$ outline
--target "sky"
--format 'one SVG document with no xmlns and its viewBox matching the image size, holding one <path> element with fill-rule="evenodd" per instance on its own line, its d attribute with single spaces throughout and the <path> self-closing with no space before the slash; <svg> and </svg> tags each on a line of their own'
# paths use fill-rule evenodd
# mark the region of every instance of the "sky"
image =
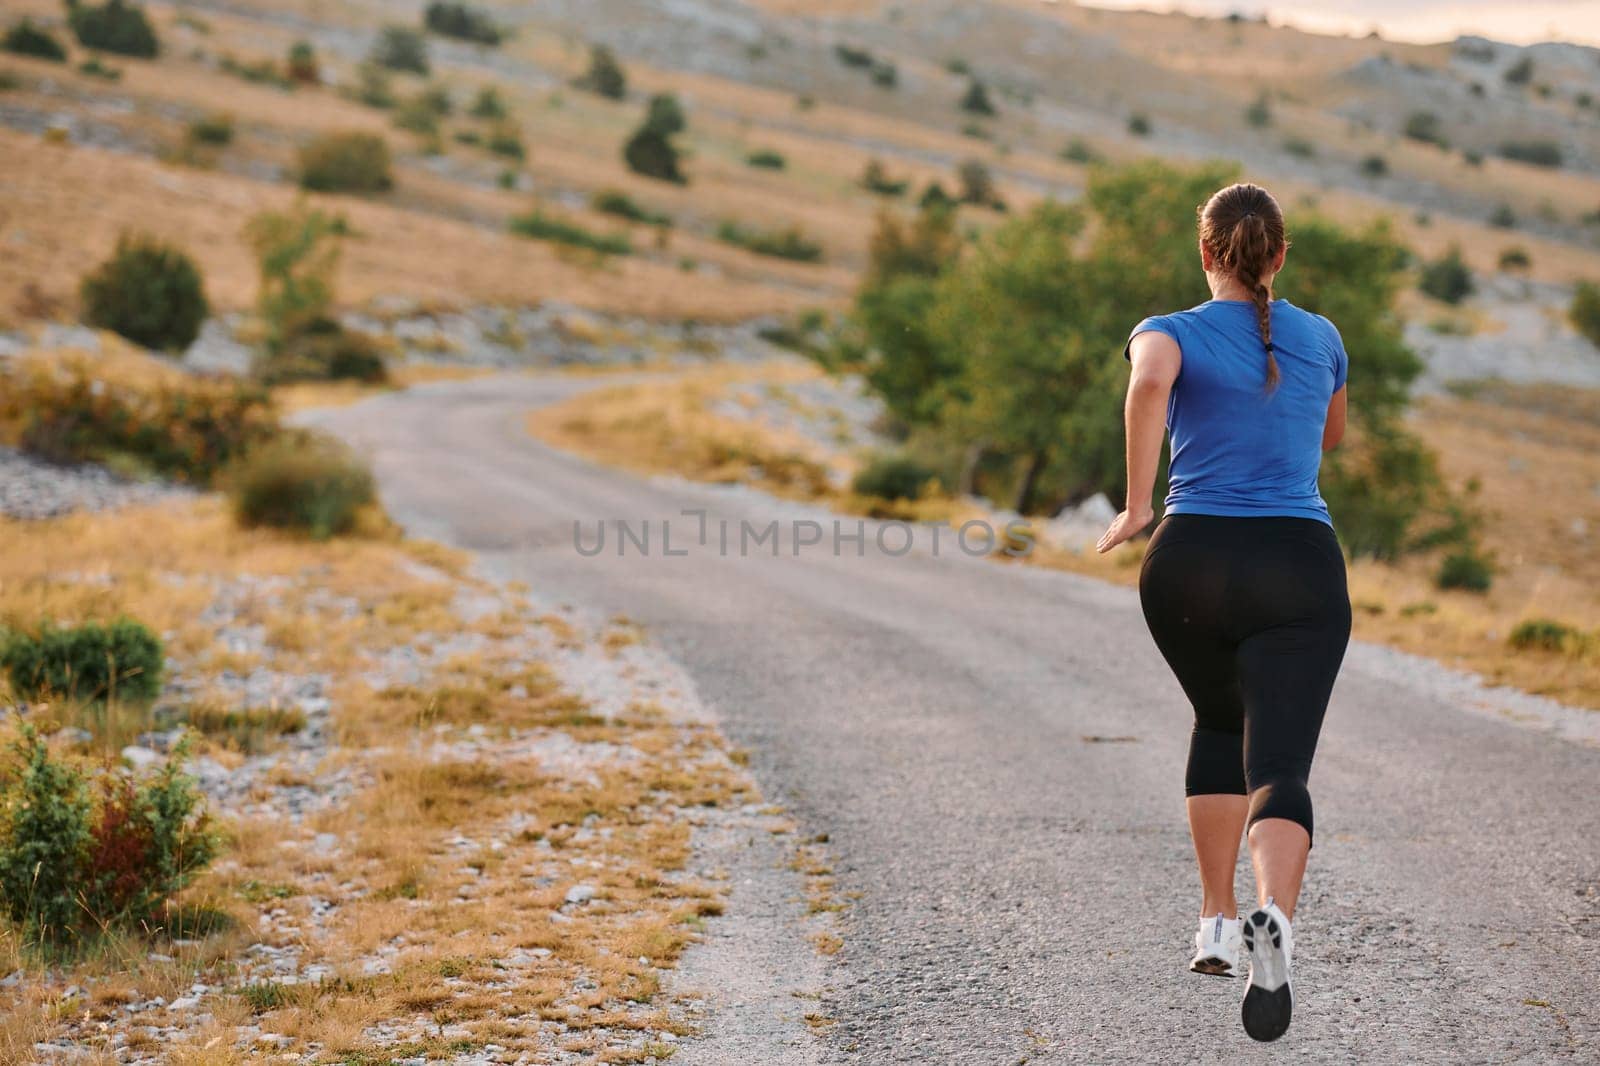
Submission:
<svg viewBox="0 0 1600 1066">
<path fill-rule="evenodd" d="M 1467 33 L 1522 44 L 1555 39 L 1600 46 L 1600 0 L 1080 0 L 1086 6 L 1186 11 L 1194 14 L 1223 15 L 1236 11 L 1251 15 L 1265 13 L 1274 24 L 1286 23 L 1311 31 L 1362 34 L 1376 28 L 1389 39 L 1422 42 L 1449 40 Z"/>
</svg>

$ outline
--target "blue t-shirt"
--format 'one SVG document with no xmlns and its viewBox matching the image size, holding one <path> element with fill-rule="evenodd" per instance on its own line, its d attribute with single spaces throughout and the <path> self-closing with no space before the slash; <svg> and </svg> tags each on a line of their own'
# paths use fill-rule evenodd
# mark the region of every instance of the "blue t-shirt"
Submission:
<svg viewBox="0 0 1600 1066">
<path fill-rule="evenodd" d="M 1252 302 L 1214 299 L 1185 311 L 1143 319 L 1129 336 L 1155 330 L 1173 338 L 1181 350 L 1181 366 L 1170 395 L 1167 416 L 1172 451 L 1165 512 L 1234 516 L 1299 516 L 1332 524 L 1317 485 L 1326 415 L 1332 395 L 1345 385 L 1349 361 L 1340 336 L 1331 321 L 1278 298 L 1270 304 L 1271 335 L 1281 379 L 1275 389 L 1266 391 L 1266 356 Z"/>
</svg>

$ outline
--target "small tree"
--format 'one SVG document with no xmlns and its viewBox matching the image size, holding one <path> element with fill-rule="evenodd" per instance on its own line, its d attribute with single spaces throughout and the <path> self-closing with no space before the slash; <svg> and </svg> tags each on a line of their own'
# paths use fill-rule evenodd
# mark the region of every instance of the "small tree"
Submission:
<svg viewBox="0 0 1600 1066">
<path fill-rule="evenodd" d="M 1130 134 L 1141 137 L 1149 136 L 1152 131 L 1151 121 L 1147 116 L 1141 113 L 1134 113 L 1128 120 L 1127 127 Z"/>
<path fill-rule="evenodd" d="M 92 5 L 75 0 L 68 4 L 68 21 L 79 42 L 86 47 L 112 53 L 141 58 L 154 58 L 159 53 L 159 42 L 152 26 L 140 5 L 117 0 L 109 0 L 103 5 Z"/>
<path fill-rule="evenodd" d="M 1424 266 L 1419 281 L 1419 288 L 1428 295 L 1449 304 L 1458 304 L 1474 291 L 1473 273 L 1462 258 L 1459 247 L 1452 245 L 1442 257 Z"/>
<path fill-rule="evenodd" d="M 487 13 L 462 3 L 445 0 L 434 0 L 425 9 L 424 22 L 427 29 L 438 34 L 489 46 L 499 45 L 506 35 Z"/>
<path fill-rule="evenodd" d="M 1248 124 L 1255 128 L 1264 128 L 1271 125 L 1273 118 L 1269 98 L 1264 90 L 1245 111 L 1245 118 Z"/>
<path fill-rule="evenodd" d="M 289 212 L 265 211 L 254 216 L 247 225 L 244 233 L 256 256 L 259 272 L 257 311 L 266 327 L 268 351 L 279 349 L 290 338 L 329 318 L 334 296 L 334 281 L 341 253 L 342 220 L 301 203 Z"/>
<path fill-rule="evenodd" d="M 1429 143 L 1442 147 L 1448 147 L 1444 137 L 1439 116 L 1432 111 L 1417 111 L 1408 116 L 1404 126 L 1404 133 L 1407 138 L 1425 143 Z"/>
<path fill-rule="evenodd" d="M 468 112 L 472 117 L 493 120 L 508 118 L 509 111 L 497 88 L 491 85 L 482 87 L 477 94 Z"/>
<path fill-rule="evenodd" d="M 291 80 L 304 84 L 319 84 L 321 78 L 320 69 L 313 46 L 308 40 L 295 41 L 289 50 L 287 60 L 287 74 Z"/>
<path fill-rule="evenodd" d="M 149 236 L 123 234 L 111 258 L 84 279 L 79 289 L 86 323 L 113 331 L 146 347 L 175 351 L 186 349 L 194 341 L 209 310 L 198 268 L 184 251 Z"/>
<path fill-rule="evenodd" d="M 994 116 L 997 112 L 988 94 L 986 87 L 983 82 L 976 78 L 972 78 L 965 93 L 960 102 L 960 108 L 964 111 L 974 114 L 985 116 Z"/>
<path fill-rule="evenodd" d="M 1569 311 L 1569 319 L 1577 331 L 1598 347 L 1600 347 L 1600 284 L 1590 281 L 1582 281 L 1577 284 Z"/>
<path fill-rule="evenodd" d="M 369 53 L 369 61 L 383 68 L 414 73 L 425 76 L 429 73 L 429 65 L 426 41 L 420 33 L 408 27 L 396 25 L 389 25 L 384 27 Z"/>
<path fill-rule="evenodd" d="M 623 99 L 626 94 L 626 75 L 611 49 L 603 44 L 595 44 L 591 46 L 589 66 L 585 74 L 574 81 L 574 86 L 611 99 Z"/>
<path fill-rule="evenodd" d="M 48 31 L 33 24 L 29 18 L 25 18 L 9 28 L 0 44 L 6 52 L 59 62 L 65 62 L 67 58 L 66 48 Z"/>
<path fill-rule="evenodd" d="M 1004 206 L 1000 197 L 991 172 L 981 160 L 974 158 L 968 158 L 962 162 L 958 168 L 957 174 L 961 189 L 959 197 L 960 202 L 982 206 Z"/>
<path fill-rule="evenodd" d="M 687 180 L 679 165 L 679 152 L 672 140 L 673 135 L 683 130 L 687 122 L 675 96 L 668 94 L 658 94 L 651 99 L 647 115 L 640 127 L 624 146 L 624 159 L 631 170 L 642 175 L 683 185 Z"/>
<path fill-rule="evenodd" d="M 1533 58 L 1525 55 L 1505 71 L 1504 79 L 1507 84 L 1518 86 L 1525 86 L 1531 82 L 1534 71 Z"/>
</svg>

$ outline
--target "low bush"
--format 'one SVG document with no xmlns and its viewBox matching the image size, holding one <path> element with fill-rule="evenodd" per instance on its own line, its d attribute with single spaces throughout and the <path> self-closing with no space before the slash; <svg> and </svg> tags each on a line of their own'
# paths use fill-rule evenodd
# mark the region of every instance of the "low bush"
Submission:
<svg viewBox="0 0 1600 1066">
<path fill-rule="evenodd" d="M 862 187 L 868 191 L 882 196 L 897 197 L 904 195 L 909 187 L 909 180 L 892 180 L 881 160 L 873 159 L 867 163 L 860 180 Z"/>
<path fill-rule="evenodd" d="M 446 0 L 434 0 L 425 8 L 424 23 L 428 30 L 441 35 L 480 44 L 494 46 L 499 44 L 505 39 L 505 33 L 487 13 L 463 3 Z"/>
<path fill-rule="evenodd" d="M 1425 294 L 1449 304 L 1458 304 L 1473 292 L 1475 287 L 1471 270 L 1464 261 L 1458 247 L 1452 246 L 1442 257 L 1424 265 L 1419 278 L 1419 287 Z"/>
<path fill-rule="evenodd" d="M 1499 268 L 1503 271 L 1519 271 L 1528 269 L 1531 265 L 1531 258 L 1527 250 L 1520 246 L 1510 246 L 1501 251 L 1498 260 Z"/>
<path fill-rule="evenodd" d="M 85 47 L 107 52 L 141 58 L 154 58 L 159 53 L 159 44 L 155 31 L 141 6 L 121 0 L 108 0 L 104 5 L 94 5 L 74 0 L 68 6 L 68 21 L 77 39 Z"/>
<path fill-rule="evenodd" d="M 851 487 L 856 493 L 888 500 L 920 500 L 937 481 L 936 472 L 930 467 L 909 455 L 893 453 L 876 456 L 856 474 Z"/>
<path fill-rule="evenodd" d="M 302 532 L 320 540 L 352 530 L 361 511 L 376 499 L 372 472 L 348 448 L 328 438 L 305 433 L 287 434 L 249 453 L 229 475 L 229 490 L 235 516 L 244 527 L 264 526 Z"/>
<path fill-rule="evenodd" d="M 959 104 L 960 109 L 969 113 L 984 116 L 994 116 L 997 112 L 988 94 L 986 87 L 982 81 L 974 78 L 969 81 L 968 87 Z"/>
<path fill-rule="evenodd" d="M 160 375 L 145 367 L 126 374 L 104 359 L 20 359 L 0 368 L 0 436 L 28 451 L 55 462 L 97 461 L 133 472 L 157 474 L 198 485 L 210 485 L 219 471 L 252 445 L 275 434 L 279 428 L 269 395 L 257 385 L 245 382 L 199 378 L 168 368 Z"/>
<path fill-rule="evenodd" d="M 1507 229 L 1514 228 L 1517 224 L 1517 216 L 1509 204 L 1503 203 L 1498 205 L 1491 214 L 1489 220 L 1490 226 Z"/>
<path fill-rule="evenodd" d="M 1487 592 L 1492 585 L 1494 570 L 1492 559 L 1475 548 L 1469 546 L 1445 555 L 1435 579 L 1436 586 L 1441 589 L 1457 589 L 1474 592 Z"/>
<path fill-rule="evenodd" d="M 1270 101 L 1267 95 L 1264 91 L 1247 108 L 1244 115 L 1247 124 L 1255 128 L 1266 128 L 1272 124 L 1273 118 Z"/>
<path fill-rule="evenodd" d="M 1500 148 L 1500 155 L 1507 159 L 1547 168 L 1557 168 L 1561 166 L 1564 158 L 1562 148 L 1558 142 L 1551 140 L 1529 140 L 1504 142 Z"/>
<path fill-rule="evenodd" d="M 1449 147 L 1444 136 L 1440 118 L 1436 113 L 1429 111 L 1412 112 L 1407 118 L 1403 129 L 1404 135 L 1409 139 L 1442 147 Z"/>
<path fill-rule="evenodd" d="M 183 251 L 149 236 L 123 234 L 111 258 L 84 278 L 80 287 L 84 321 L 93 326 L 108 329 L 146 347 L 177 351 L 185 349 L 194 341 L 209 310 L 198 268 Z"/>
<path fill-rule="evenodd" d="M 159 695 L 164 661 L 161 640 L 143 624 L 121 617 L 107 625 L 90 621 L 73 627 L 58 627 L 47 621 L 32 632 L 10 630 L 0 634 L 0 669 L 4 669 L 14 695 L 29 700 L 67 699 L 75 702 L 98 704 L 112 701 L 148 705 Z"/>
<path fill-rule="evenodd" d="M 386 69 L 413 73 L 425 76 L 430 72 L 426 41 L 421 33 L 408 27 L 397 25 L 388 25 L 381 30 L 368 55 L 369 62 Z"/>
<path fill-rule="evenodd" d="M 869 50 L 844 43 L 837 43 L 834 47 L 835 56 L 842 65 L 858 69 L 869 69 L 875 64 L 875 58 Z"/>
<path fill-rule="evenodd" d="M 1103 155 L 1082 138 L 1074 137 L 1061 150 L 1061 158 L 1067 161 L 1086 165 L 1103 161 Z"/>
<path fill-rule="evenodd" d="M 232 142 L 234 134 L 234 120 L 230 114 L 214 114 L 192 120 L 188 125 L 185 138 L 191 143 L 215 146 L 223 146 Z"/>
<path fill-rule="evenodd" d="M 1287 154 L 1300 158 L 1315 158 L 1317 151 L 1314 143 L 1308 139 L 1297 137 L 1291 137 L 1284 141 L 1282 147 Z"/>
<path fill-rule="evenodd" d="M 1570 650 L 1582 644 L 1583 634 L 1578 629 L 1562 622 L 1546 618 L 1536 618 L 1522 621 L 1513 628 L 1507 642 L 1514 648 L 1525 650 L 1540 650 L 1556 652 Z"/>
<path fill-rule="evenodd" d="M 194 780 L 182 770 L 190 748 L 181 740 L 162 769 L 141 779 L 125 776 L 113 767 L 82 768 L 54 755 L 30 725 L 12 746 L 10 763 L 0 777 L 0 902 L 27 942 L 59 951 L 80 946 L 108 930 L 135 932 L 168 926 L 166 913 L 174 898 L 219 853 L 220 836 L 213 828 Z"/>
<path fill-rule="evenodd" d="M 498 156 L 521 161 L 526 158 L 526 149 L 519 129 L 513 124 L 504 122 L 496 124 L 490 132 L 486 145 L 489 151 Z"/>
<path fill-rule="evenodd" d="M 1127 129 L 1130 134 L 1142 137 L 1150 135 L 1152 131 L 1152 125 L 1150 119 L 1145 115 L 1137 113 L 1128 118 Z"/>
<path fill-rule="evenodd" d="M 359 132 L 338 132 L 321 135 L 299 150 L 299 179 L 302 187 L 314 191 L 369 193 L 385 192 L 393 187 L 392 163 L 387 141 L 378 134 Z"/>
<path fill-rule="evenodd" d="M 361 65 L 357 71 L 357 81 L 355 85 L 346 90 L 347 94 L 364 105 L 382 110 L 393 108 L 398 103 L 389 75 L 383 68 L 369 62 Z"/>
<path fill-rule="evenodd" d="M 122 76 L 122 71 L 118 68 L 114 68 L 103 63 L 96 57 L 92 57 L 80 63 L 77 69 L 82 74 L 111 82 L 119 81 Z"/>
<path fill-rule="evenodd" d="M 761 255 L 803 262 L 820 262 L 824 256 L 822 246 L 806 237 L 800 229 L 794 226 L 777 230 L 758 230 L 747 228 L 731 220 L 724 220 L 715 232 L 719 240 Z"/>
<path fill-rule="evenodd" d="M 293 81 L 301 84 L 314 85 L 321 83 L 321 69 L 313 46 L 309 41 L 299 40 L 292 44 L 287 54 L 286 67 L 287 76 Z"/>
<path fill-rule="evenodd" d="M 680 154 L 671 137 L 685 129 L 686 119 L 676 97 L 669 94 L 657 94 L 651 98 L 646 116 L 640 126 L 624 145 L 623 152 L 624 160 L 631 170 L 645 176 L 678 184 L 687 184 L 687 179 L 680 167 Z"/>
<path fill-rule="evenodd" d="M 786 159 L 781 153 L 768 149 L 758 149 L 747 154 L 745 161 L 748 166 L 761 169 L 782 170 L 786 168 Z"/>
<path fill-rule="evenodd" d="M 602 189 L 593 194 L 590 205 L 594 210 L 639 223 L 667 227 L 672 226 L 672 218 L 668 214 L 651 210 L 639 204 L 624 192 L 613 189 Z"/>
<path fill-rule="evenodd" d="M 538 208 L 510 220 L 510 231 L 520 236 L 549 241 L 593 251 L 606 255 L 626 255 L 632 253 L 631 242 L 626 234 L 597 234 L 569 220 L 547 214 Z"/>
<path fill-rule="evenodd" d="M 509 110 L 497 88 L 493 85 L 481 87 L 467 113 L 473 117 L 493 120 L 506 118 L 509 114 Z"/>
<path fill-rule="evenodd" d="M 47 30 L 34 24 L 29 18 L 25 17 L 8 29 L 0 43 L 0 48 L 11 53 L 60 62 L 66 62 L 67 52 L 64 46 Z"/>
<path fill-rule="evenodd" d="M 1576 286 L 1568 314 L 1569 320 L 1577 331 L 1595 345 L 1600 348 L 1600 284 L 1589 281 L 1580 281 Z"/>
<path fill-rule="evenodd" d="M 303 325 L 286 335 L 279 344 L 262 352 L 254 364 L 254 375 L 265 384 L 273 385 L 310 381 L 354 381 L 371 384 L 383 383 L 388 377 L 385 350 L 377 339 L 366 333 L 347 329 L 333 319 L 319 318 Z"/>
<path fill-rule="evenodd" d="M 230 55 L 223 57 L 220 63 L 220 70 L 252 83 L 268 85 L 285 90 L 292 90 L 295 86 L 295 82 L 285 75 L 276 62 L 269 58 L 241 61 Z"/>
<path fill-rule="evenodd" d="M 1388 173 L 1389 167 L 1386 158 L 1380 155 L 1372 154 L 1363 158 L 1359 165 L 1359 170 L 1363 175 L 1374 178 L 1382 177 Z"/>
</svg>

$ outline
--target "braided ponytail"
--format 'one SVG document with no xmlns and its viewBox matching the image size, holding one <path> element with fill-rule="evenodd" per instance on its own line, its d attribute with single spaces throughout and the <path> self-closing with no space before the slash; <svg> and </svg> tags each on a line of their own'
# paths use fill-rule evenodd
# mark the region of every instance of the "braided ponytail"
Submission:
<svg viewBox="0 0 1600 1066">
<path fill-rule="evenodd" d="M 1200 239 L 1219 269 L 1231 275 L 1249 290 L 1266 356 L 1266 387 L 1269 392 L 1277 386 L 1280 376 L 1271 337 L 1270 294 L 1266 280 L 1277 257 L 1287 244 L 1283 216 L 1276 202 L 1266 190 L 1253 184 L 1239 183 L 1218 191 L 1201 208 L 1199 214 Z"/>
</svg>

